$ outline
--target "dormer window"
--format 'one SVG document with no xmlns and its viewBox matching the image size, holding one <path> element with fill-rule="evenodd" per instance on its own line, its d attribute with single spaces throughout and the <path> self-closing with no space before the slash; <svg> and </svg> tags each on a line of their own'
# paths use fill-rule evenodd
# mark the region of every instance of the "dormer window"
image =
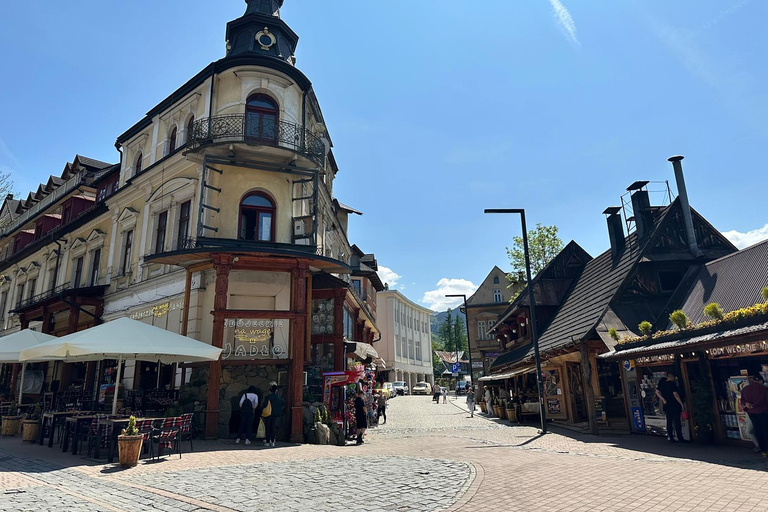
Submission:
<svg viewBox="0 0 768 512">
<path fill-rule="evenodd" d="M 169 154 L 173 153 L 176 149 L 177 145 L 177 128 L 174 126 L 169 136 L 168 150 L 168 154 Z"/>
<path fill-rule="evenodd" d="M 141 173 L 142 169 L 143 160 L 143 156 L 142 153 L 139 153 L 136 160 L 134 168 L 134 173 L 133 175 L 135 176 Z"/>
<path fill-rule="evenodd" d="M 247 195 L 242 201 L 240 208 L 240 222 L 239 231 L 241 240 L 258 241 L 274 241 L 275 237 L 275 208 L 274 203 L 270 197 L 261 192 L 255 192 Z"/>
</svg>

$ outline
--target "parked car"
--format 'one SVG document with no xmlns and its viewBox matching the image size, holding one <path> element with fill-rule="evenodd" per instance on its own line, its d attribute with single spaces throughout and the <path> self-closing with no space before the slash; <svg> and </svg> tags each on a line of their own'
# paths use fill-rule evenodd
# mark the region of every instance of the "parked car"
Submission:
<svg viewBox="0 0 768 512">
<path fill-rule="evenodd" d="M 426 382 L 418 382 L 411 391 L 415 395 L 432 395 L 432 389 L 430 384 Z"/>
<path fill-rule="evenodd" d="M 384 394 L 385 395 L 387 399 L 392 398 L 396 395 L 393 384 L 390 382 L 384 382 L 381 387 L 380 392 Z"/>
<path fill-rule="evenodd" d="M 457 382 L 456 387 L 456 395 L 466 394 L 467 393 L 469 388 L 469 383 L 466 381 L 462 380 Z"/>
<path fill-rule="evenodd" d="M 409 393 L 409 387 L 407 383 L 403 381 L 395 381 L 393 384 L 394 389 L 398 395 L 408 395 Z"/>
</svg>

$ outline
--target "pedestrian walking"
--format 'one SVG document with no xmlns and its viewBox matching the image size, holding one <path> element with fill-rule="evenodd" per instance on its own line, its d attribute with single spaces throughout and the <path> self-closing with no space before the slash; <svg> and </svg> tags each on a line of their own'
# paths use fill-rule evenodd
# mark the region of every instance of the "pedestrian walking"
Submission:
<svg viewBox="0 0 768 512">
<path fill-rule="evenodd" d="M 364 443 L 363 438 L 368 425 L 367 420 L 367 416 L 368 412 L 365 403 L 362 390 L 358 390 L 354 402 L 357 433 L 357 440 L 356 444 L 360 445 Z"/>
<path fill-rule="evenodd" d="M 254 386 L 250 386 L 246 392 L 242 396 L 239 402 L 241 415 L 240 420 L 240 425 L 237 438 L 235 443 L 239 444 L 242 438 L 245 437 L 245 444 L 250 446 L 254 418 L 259 399 L 258 400 L 257 390 Z"/>
<path fill-rule="evenodd" d="M 673 373 L 669 372 L 665 380 L 662 379 L 659 383 L 656 390 L 656 395 L 662 400 L 667 426 L 667 439 L 672 442 L 686 442 L 683 436 L 681 419 L 681 415 L 685 407 L 684 403 L 679 393 L 679 389 L 676 383 L 676 377 Z M 676 440 L 673 434 L 677 436 Z"/>
<path fill-rule="evenodd" d="M 439 401 L 441 392 L 440 387 L 438 383 L 434 383 L 432 387 L 433 395 L 433 400 L 434 402 L 439 404 Z"/>
<path fill-rule="evenodd" d="M 467 394 L 467 398 L 466 400 L 469 412 L 470 412 L 470 417 L 474 417 L 475 403 L 475 399 L 474 388 L 470 387 Z"/>
<path fill-rule="evenodd" d="M 265 423 L 266 436 L 264 441 L 264 445 L 274 447 L 276 440 L 276 423 L 284 414 L 285 401 L 277 392 L 277 386 L 273 385 L 270 389 L 270 393 L 265 399 L 264 412 L 262 413 Z M 266 410 L 269 410 L 269 414 L 265 415 Z"/>
<path fill-rule="evenodd" d="M 379 393 L 378 398 L 378 409 L 377 407 L 378 419 L 383 417 L 385 425 L 387 421 L 386 415 L 387 399 L 383 393 Z"/>
<path fill-rule="evenodd" d="M 447 402 L 448 389 L 447 388 L 443 388 L 442 391 L 443 404 L 446 404 Z"/>
<path fill-rule="evenodd" d="M 741 402 L 742 406 L 747 413 L 753 425 L 756 438 L 763 456 L 768 458 L 768 393 L 764 387 L 763 378 L 758 374 L 750 378 L 751 383 L 741 390 Z"/>
<path fill-rule="evenodd" d="M 488 417 L 493 417 L 493 409 L 492 407 L 493 403 L 493 399 L 491 391 L 489 387 L 484 385 L 484 395 L 486 406 L 487 413 Z"/>
</svg>

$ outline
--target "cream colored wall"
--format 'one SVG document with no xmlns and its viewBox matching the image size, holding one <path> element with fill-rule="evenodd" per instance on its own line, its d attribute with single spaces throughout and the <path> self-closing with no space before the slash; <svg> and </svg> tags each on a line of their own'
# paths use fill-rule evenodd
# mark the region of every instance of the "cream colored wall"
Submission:
<svg viewBox="0 0 768 512">
<path fill-rule="evenodd" d="M 291 290 L 291 281 L 289 273 L 250 271 L 234 271 L 230 272 L 228 309 L 244 309 L 263 310 L 286 311 L 290 310 Z"/>
<path fill-rule="evenodd" d="M 265 192 L 273 198 L 276 206 L 275 230 L 276 242 L 285 243 L 291 243 L 292 229 L 292 180 L 299 178 L 288 174 L 225 166 L 220 166 L 224 174 L 211 173 L 208 178 L 212 185 L 222 189 L 221 194 L 213 193 L 208 195 L 207 203 L 222 210 L 218 213 L 209 211 L 207 215 L 206 225 L 219 228 L 216 237 L 234 239 L 239 238 L 238 228 L 239 218 L 239 206 L 244 195 L 252 191 L 258 191 Z"/>
</svg>

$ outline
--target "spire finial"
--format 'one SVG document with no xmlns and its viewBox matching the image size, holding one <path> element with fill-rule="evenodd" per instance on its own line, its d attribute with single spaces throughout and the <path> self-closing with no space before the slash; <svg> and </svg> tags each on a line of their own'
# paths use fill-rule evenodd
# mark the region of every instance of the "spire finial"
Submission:
<svg viewBox="0 0 768 512">
<path fill-rule="evenodd" d="M 270 16 L 279 16 L 279 10 L 282 6 L 284 0 L 245 0 L 247 7 L 245 15 L 254 14 L 258 14 Z"/>
</svg>

